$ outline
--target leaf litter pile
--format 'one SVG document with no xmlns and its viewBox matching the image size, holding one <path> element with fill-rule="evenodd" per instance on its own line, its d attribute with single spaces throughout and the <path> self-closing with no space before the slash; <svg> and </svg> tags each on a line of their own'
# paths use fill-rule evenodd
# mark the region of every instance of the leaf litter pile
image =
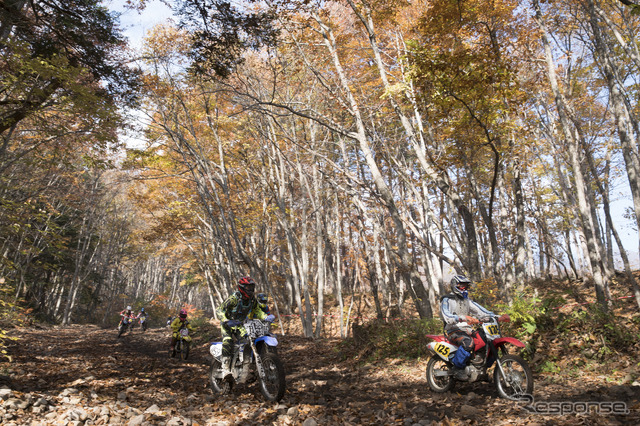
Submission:
<svg viewBox="0 0 640 426">
<path fill-rule="evenodd" d="M 535 374 L 535 402 L 623 401 L 630 411 L 624 416 L 598 413 L 556 415 L 532 414 L 514 402 L 498 398 L 494 387 L 485 383 L 457 384 L 453 391 L 439 395 L 430 391 L 425 378 L 426 360 L 388 359 L 383 362 L 357 363 L 341 352 L 338 339 L 312 340 L 293 335 L 279 336 L 279 351 L 287 373 L 287 392 L 279 403 L 264 402 L 255 384 L 238 385 L 230 395 L 221 397 L 212 395 L 207 378 L 210 357 L 206 343 L 194 345 L 189 360 L 183 361 L 168 358 L 168 330 L 164 328 L 133 332 L 118 339 L 116 330 L 106 330 L 91 326 L 16 329 L 12 334 L 20 338 L 9 347 L 14 362 L 6 365 L 0 380 L 0 425 L 88 425 L 92 424 L 133 425 L 399 425 L 460 424 L 585 425 L 640 424 L 640 387 L 637 382 L 619 385 L 596 373 L 574 377 L 548 373 Z"/>
</svg>

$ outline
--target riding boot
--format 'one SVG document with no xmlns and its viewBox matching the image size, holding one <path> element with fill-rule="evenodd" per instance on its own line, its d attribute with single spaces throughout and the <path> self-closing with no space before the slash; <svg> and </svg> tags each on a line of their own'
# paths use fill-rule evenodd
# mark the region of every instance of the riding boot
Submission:
<svg viewBox="0 0 640 426">
<path fill-rule="evenodd" d="M 232 373 L 230 369 L 231 359 L 231 357 L 223 357 L 225 356 L 221 357 L 222 371 L 222 376 L 223 380 L 230 380 L 232 377 Z"/>
</svg>

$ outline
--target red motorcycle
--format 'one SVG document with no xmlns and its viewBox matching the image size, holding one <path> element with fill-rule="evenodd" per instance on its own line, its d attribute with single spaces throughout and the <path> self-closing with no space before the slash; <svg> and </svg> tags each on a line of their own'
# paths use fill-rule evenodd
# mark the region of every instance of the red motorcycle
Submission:
<svg viewBox="0 0 640 426">
<path fill-rule="evenodd" d="M 519 400 L 525 395 L 533 395 L 533 374 L 528 364 L 521 356 L 509 354 L 505 345 L 512 344 L 518 347 L 525 347 L 524 343 L 515 338 L 509 337 L 502 337 L 498 316 L 486 320 L 474 330 L 467 322 L 459 323 L 458 327 L 469 330 L 474 340 L 475 347 L 469 363 L 464 369 L 456 368 L 451 361 L 459 347 L 450 342 L 445 335 L 429 335 L 425 336 L 434 340 L 426 346 L 432 355 L 426 369 L 426 377 L 431 390 L 438 393 L 443 393 L 451 390 L 454 386 L 456 381 L 469 383 L 483 380 L 488 381 L 488 369 L 495 365 L 493 372 L 493 381 L 500 396 L 508 399 Z M 509 321 L 507 316 L 504 321 Z"/>
<path fill-rule="evenodd" d="M 119 332 L 118 333 L 118 339 L 122 334 L 126 332 L 131 332 L 134 323 L 135 317 L 132 315 L 121 314 L 121 320 L 118 327 Z"/>
</svg>

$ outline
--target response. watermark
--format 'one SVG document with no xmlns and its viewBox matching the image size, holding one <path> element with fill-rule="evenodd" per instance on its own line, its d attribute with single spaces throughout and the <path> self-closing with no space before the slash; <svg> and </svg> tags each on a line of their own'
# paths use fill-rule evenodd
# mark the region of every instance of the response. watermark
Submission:
<svg viewBox="0 0 640 426">
<path fill-rule="evenodd" d="M 519 396 L 519 401 L 522 405 L 522 408 L 533 414 L 550 415 L 585 414 L 616 415 L 629 415 L 629 410 L 625 401 L 579 401 L 575 402 L 571 401 L 540 401 L 536 402 L 533 396 L 528 394 L 523 394 Z"/>
</svg>

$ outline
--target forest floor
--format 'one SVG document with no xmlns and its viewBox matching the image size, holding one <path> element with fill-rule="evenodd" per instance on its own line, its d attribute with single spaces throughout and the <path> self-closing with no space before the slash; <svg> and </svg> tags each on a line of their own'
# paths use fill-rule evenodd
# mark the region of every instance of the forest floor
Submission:
<svg viewBox="0 0 640 426">
<path fill-rule="evenodd" d="M 101 329 L 95 326 L 43 327 L 14 329 L 11 334 L 20 338 L 8 347 L 13 360 L 0 377 L 0 425 L 88 425 L 92 424 L 133 425 L 390 425 L 453 425 L 462 424 L 585 425 L 640 424 L 640 383 L 609 381 L 606 374 L 594 372 L 578 377 L 557 374 L 535 373 L 535 393 L 537 407 L 548 408 L 538 403 L 567 402 L 564 407 L 581 410 L 575 402 L 620 401 L 628 410 L 629 414 L 615 415 L 602 413 L 553 415 L 533 414 L 514 402 L 498 398 L 494 387 L 485 383 L 457 384 L 452 392 L 440 395 L 430 392 L 425 379 L 426 359 L 388 359 L 383 363 L 359 363 L 343 355 L 339 339 L 312 340 L 293 335 L 279 336 L 280 354 L 286 369 L 287 393 L 278 404 L 263 401 L 256 384 L 237 386 L 229 396 L 217 397 L 210 392 L 207 376 L 210 359 L 205 337 L 193 347 L 189 360 L 182 361 L 168 357 L 168 330 L 164 328 L 149 329 L 144 333 L 138 329 L 118 339 L 116 329 Z"/>
</svg>

